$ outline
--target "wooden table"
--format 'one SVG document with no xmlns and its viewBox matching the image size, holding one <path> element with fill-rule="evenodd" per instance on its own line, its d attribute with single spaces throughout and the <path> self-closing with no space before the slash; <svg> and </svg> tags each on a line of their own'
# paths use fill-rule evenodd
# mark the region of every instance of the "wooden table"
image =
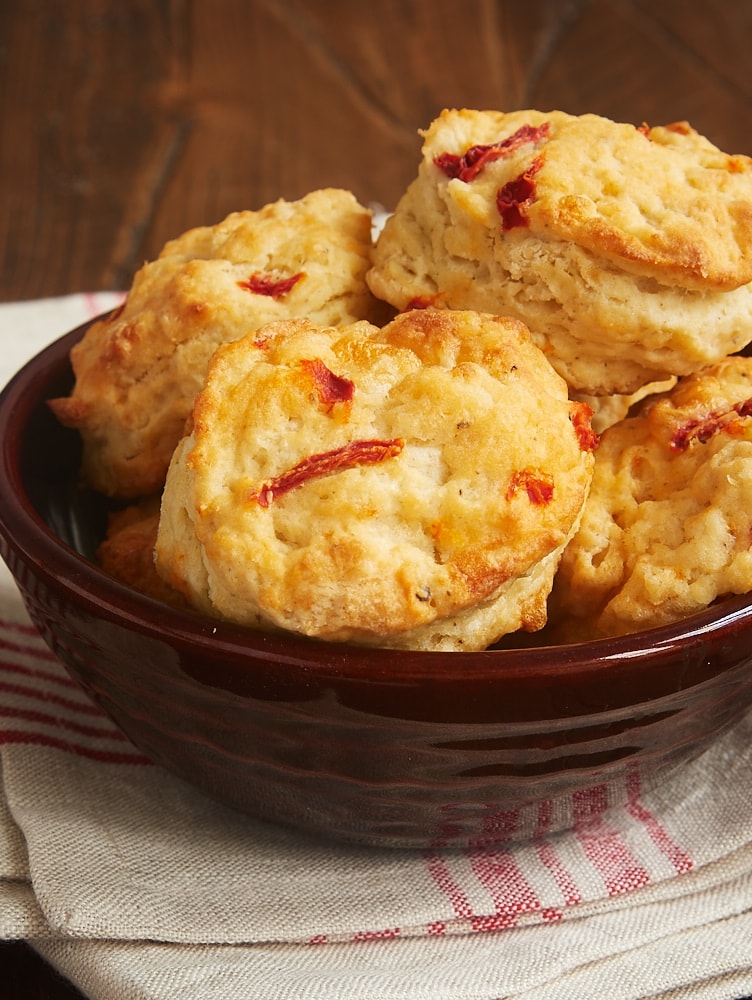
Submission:
<svg viewBox="0 0 752 1000">
<path fill-rule="evenodd" d="M 725 0 L 709 4 L 683 0 L 413 0 L 141 0 L 2 0 L 0 7 L 0 301 L 127 286 L 135 270 L 171 237 L 192 226 L 216 222 L 232 210 L 258 207 L 281 196 L 292 200 L 319 186 L 349 187 L 361 201 L 392 207 L 417 169 L 419 133 L 444 106 L 508 109 L 530 107 L 600 113 L 619 120 L 657 124 L 685 118 L 726 151 L 752 154 L 752 78 L 749 73 L 752 5 Z M 0 944 L 0 979 L 4 998 L 80 998 L 22 944 Z"/>
</svg>

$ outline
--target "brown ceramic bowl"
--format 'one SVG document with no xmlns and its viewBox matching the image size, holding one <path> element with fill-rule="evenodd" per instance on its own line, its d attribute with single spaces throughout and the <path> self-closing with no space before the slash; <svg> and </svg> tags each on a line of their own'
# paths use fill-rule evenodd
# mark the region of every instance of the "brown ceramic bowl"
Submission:
<svg viewBox="0 0 752 1000">
<path fill-rule="evenodd" d="M 21 370 L 0 396 L 0 552 L 16 579 L 32 618 L 69 671 L 145 754 L 210 795 L 252 815 L 336 839 L 383 846 L 457 846 L 519 840 L 542 828 L 565 829 L 575 821 L 578 805 L 595 789 L 601 802 L 622 803 L 636 787 L 652 786 L 697 754 L 752 705 L 752 599 L 731 599 L 678 625 L 591 644 L 462 654 L 382 651 L 250 631 L 172 609 L 118 584 L 98 569 L 90 559 L 103 529 L 104 503 L 77 488 L 78 436 L 56 424 L 44 401 L 67 391 L 72 379 L 67 353 L 83 332 L 80 328 L 50 346 Z"/>
</svg>

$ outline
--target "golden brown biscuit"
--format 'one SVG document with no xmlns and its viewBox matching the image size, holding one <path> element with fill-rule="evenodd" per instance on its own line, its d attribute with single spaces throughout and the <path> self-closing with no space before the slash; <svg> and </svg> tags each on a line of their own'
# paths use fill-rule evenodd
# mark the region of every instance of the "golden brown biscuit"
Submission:
<svg viewBox="0 0 752 1000">
<path fill-rule="evenodd" d="M 672 391 L 643 401 L 636 414 L 606 430 L 598 446 L 593 483 L 578 532 L 563 556 L 550 602 L 559 637 L 576 640 L 619 634 L 670 622 L 702 609 L 724 595 L 746 593 L 752 585 L 752 358 L 734 357 L 680 381 Z"/>
<path fill-rule="evenodd" d="M 330 640 L 427 649 L 480 649 L 507 632 L 543 626 L 546 600 L 561 550 L 577 523 L 591 476 L 594 443 L 587 406 L 568 401 L 566 387 L 518 321 L 474 313 L 422 310 L 400 315 L 382 330 L 365 322 L 337 329 L 299 320 L 273 324 L 217 351 L 194 407 L 192 432 L 177 447 L 165 485 L 156 551 L 158 571 L 199 610 L 247 625 L 285 629 Z"/>
<path fill-rule="evenodd" d="M 185 607 L 186 603 L 182 595 L 172 589 L 157 573 L 154 564 L 154 551 L 159 521 L 160 497 L 155 495 L 111 514 L 108 519 L 106 535 L 97 550 L 97 562 L 109 575 L 144 594 L 177 607 Z"/>
<path fill-rule="evenodd" d="M 586 403 L 592 409 L 591 425 L 596 434 L 600 435 L 610 426 L 625 418 L 633 407 L 648 396 L 668 391 L 676 384 L 676 376 L 657 382 L 651 382 L 631 394 L 619 395 L 596 396 L 580 393 L 571 393 L 571 397 Z"/>
<path fill-rule="evenodd" d="M 629 394 L 649 382 L 692 372 L 742 348 L 752 336 L 752 159 L 724 154 L 685 123 L 641 130 L 594 115 L 573 116 L 559 111 L 485 112 L 447 109 L 424 132 L 423 154 L 417 175 L 379 237 L 368 281 L 376 294 L 401 309 L 427 304 L 454 309 L 476 309 L 513 315 L 525 322 L 550 360 L 575 391 L 597 395 Z"/>
<path fill-rule="evenodd" d="M 348 192 L 337 190 L 315 191 L 296 202 L 279 201 L 256 211 L 236 212 L 215 226 L 193 229 L 167 244 L 157 260 L 145 265 L 136 276 L 125 305 L 108 319 L 95 323 L 71 353 L 76 382 L 70 397 L 53 401 L 53 409 L 63 422 L 80 430 L 84 443 L 83 474 L 87 484 L 108 495 L 136 497 L 160 490 L 172 454 L 214 349 L 276 319 L 306 315 L 328 326 L 373 317 L 377 304 L 363 281 L 371 256 L 371 214 Z"/>
</svg>

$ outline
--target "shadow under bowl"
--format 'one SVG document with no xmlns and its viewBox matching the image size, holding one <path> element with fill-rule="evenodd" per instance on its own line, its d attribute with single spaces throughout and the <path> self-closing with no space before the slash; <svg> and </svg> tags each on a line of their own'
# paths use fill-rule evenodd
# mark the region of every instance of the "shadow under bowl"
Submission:
<svg viewBox="0 0 752 1000">
<path fill-rule="evenodd" d="M 752 706 L 752 600 L 733 597 L 681 623 L 615 639 L 575 645 L 462 653 L 394 652 L 249 630 L 168 607 L 113 581 L 92 561 L 106 521 L 106 502 L 78 487 L 79 435 L 58 425 L 45 401 L 68 392 L 73 381 L 68 352 L 85 330 L 83 326 L 50 345 L 21 370 L 0 394 L 0 553 L 13 574 L 32 620 L 70 673 L 145 755 L 217 800 L 257 817 L 337 840 L 379 846 L 423 848 L 502 844 L 573 826 L 580 819 L 654 786 L 702 751 Z"/>
</svg>

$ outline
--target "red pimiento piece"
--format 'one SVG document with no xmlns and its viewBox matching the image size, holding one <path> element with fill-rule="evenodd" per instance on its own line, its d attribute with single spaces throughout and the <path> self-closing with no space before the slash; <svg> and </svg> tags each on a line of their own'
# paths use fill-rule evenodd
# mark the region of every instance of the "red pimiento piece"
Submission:
<svg viewBox="0 0 752 1000">
<path fill-rule="evenodd" d="M 535 195 L 535 188 L 534 177 L 540 169 L 543 163 L 543 157 L 539 156 L 531 164 L 528 169 L 513 180 L 504 185 L 497 193 L 496 200 L 497 207 L 502 219 L 502 227 L 504 231 L 517 227 L 530 225 L 526 212 Z"/>
<path fill-rule="evenodd" d="M 320 358 L 302 360 L 301 365 L 312 379 L 320 402 L 330 408 L 337 402 L 350 402 L 353 398 L 355 385 L 351 380 L 337 375 L 328 368 Z"/>
<path fill-rule="evenodd" d="M 266 272 L 253 272 L 247 280 L 237 282 L 240 287 L 255 294 L 265 295 L 277 300 L 285 295 L 304 277 L 304 273 L 300 272 L 281 279 L 277 274 Z"/>
<path fill-rule="evenodd" d="M 581 450 L 593 452 L 599 444 L 599 437 L 593 429 L 591 425 L 591 420 L 593 413 L 593 409 L 586 403 L 577 401 L 572 404 L 571 420 L 578 438 Z"/>
<path fill-rule="evenodd" d="M 250 495 L 249 499 L 264 508 L 268 508 L 274 500 L 314 478 L 325 476 L 362 465 L 377 464 L 400 453 L 404 446 L 404 439 L 397 438 L 390 440 L 359 440 L 353 441 L 339 448 L 307 457 L 279 476 L 271 478 L 262 484 L 257 492 Z"/>
<path fill-rule="evenodd" d="M 472 182 L 488 163 L 509 155 L 524 143 L 534 143 L 549 136 L 550 124 L 545 122 L 539 126 L 524 125 L 506 139 L 487 145 L 479 144 L 469 147 L 464 154 L 442 153 L 435 157 L 433 162 L 451 179 L 457 178 L 465 182 Z"/>
<path fill-rule="evenodd" d="M 682 135 L 688 136 L 693 133 L 693 129 L 687 121 L 675 121 L 664 126 L 667 131 Z"/>
<path fill-rule="evenodd" d="M 549 475 L 527 469 L 515 472 L 512 476 L 505 495 L 506 500 L 510 500 L 523 488 L 532 504 L 543 505 L 549 503 L 553 497 L 554 487 L 553 479 Z"/>
<path fill-rule="evenodd" d="M 705 416 L 688 422 L 675 431 L 668 445 L 673 452 L 680 453 L 686 450 L 694 440 L 704 444 L 717 432 L 722 430 L 728 433 L 733 434 L 742 432 L 742 424 L 740 418 L 752 416 L 752 398 L 734 404 L 728 411 L 714 411 Z"/>
<path fill-rule="evenodd" d="M 430 296 L 426 295 L 414 297 L 407 303 L 403 310 L 404 313 L 413 310 L 431 308 L 440 297 L 442 293 L 438 292 Z"/>
</svg>

